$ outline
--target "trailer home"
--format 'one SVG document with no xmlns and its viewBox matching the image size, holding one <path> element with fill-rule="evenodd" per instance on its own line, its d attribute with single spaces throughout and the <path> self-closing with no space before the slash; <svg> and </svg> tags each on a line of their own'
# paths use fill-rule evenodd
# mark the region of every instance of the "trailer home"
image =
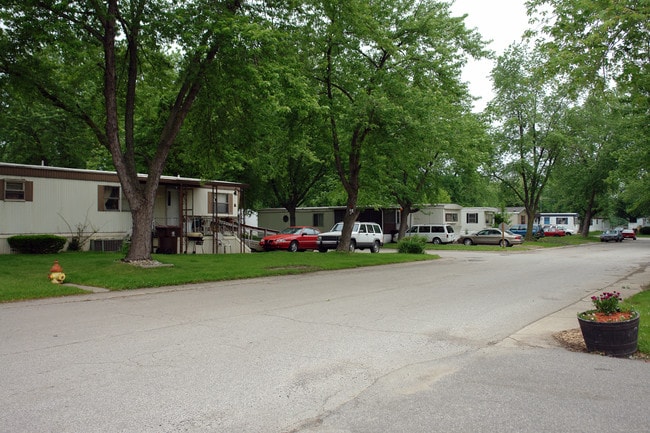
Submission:
<svg viewBox="0 0 650 433">
<path fill-rule="evenodd" d="M 6 238 L 16 235 L 31 234 L 53 234 L 65 237 L 70 241 L 74 238 L 81 238 L 84 250 L 105 251 L 118 251 L 131 232 L 131 214 L 116 172 L 111 172 L 4 163 L 0 163 L 0 254 L 12 253 Z M 162 176 L 154 204 L 154 220 L 151 228 L 153 253 L 228 253 L 243 252 L 248 250 L 241 239 L 239 222 L 242 214 L 240 207 L 245 185 L 238 183 L 168 176 Z M 146 175 L 140 175 L 141 179 L 146 181 Z"/>
</svg>

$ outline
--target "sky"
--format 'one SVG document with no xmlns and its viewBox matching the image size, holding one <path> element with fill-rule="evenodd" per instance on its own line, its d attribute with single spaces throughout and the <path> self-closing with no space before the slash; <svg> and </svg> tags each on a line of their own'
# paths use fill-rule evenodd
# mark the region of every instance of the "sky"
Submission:
<svg viewBox="0 0 650 433">
<path fill-rule="evenodd" d="M 524 4 L 525 0 L 456 0 L 451 8 L 453 16 L 468 15 L 465 21 L 467 28 L 476 29 L 482 36 L 484 40 L 493 40 L 487 47 L 500 56 L 510 44 L 521 39 L 521 36 L 528 26 L 528 19 Z M 474 102 L 474 109 L 477 113 L 481 111 L 493 96 L 491 81 L 489 76 L 494 65 L 494 61 L 488 60 L 475 61 L 470 59 L 463 72 L 462 79 L 469 83 L 469 88 L 472 95 L 480 97 L 482 99 Z"/>
</svg>

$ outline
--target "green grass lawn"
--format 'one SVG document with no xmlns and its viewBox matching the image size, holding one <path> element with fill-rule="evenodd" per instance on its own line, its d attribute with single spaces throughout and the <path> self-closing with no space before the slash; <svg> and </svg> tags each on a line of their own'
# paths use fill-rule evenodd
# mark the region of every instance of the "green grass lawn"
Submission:
<svg viewBox="0 0 650 433">
<path fill-rule="evenodd" d="M 66 284 L 62 285 L 52 284 L 47 277 L 55 259 L 59 262 L 66 276 L 65 283 L 119 290 L 249 278 L 303 273 L 324 270 L 342 269 L 436 259 L 435 255 L 339 253 L 331 252 L 326 254 L 309 252 L 293 254 L 279 251 L 266 253 L 207 255 L 153 255 L 154 260 L 173 266 L 152 268 L 141 268 L 120 262 L 124 255 L 116 253 L 71 252 L 45 255 L 0 255 L 0 302 L 78 294 L 86 291 Z"/>
<path fill-rule="evenodd" d="M 650 354 L 650 284 L 644 288 L 645 290 L 627 299 L 623 303 L 622 305 L 630 307 L 638 311 L 640 315 L 638 341 L 638 350 L 643 353 Z"/>
</svg>

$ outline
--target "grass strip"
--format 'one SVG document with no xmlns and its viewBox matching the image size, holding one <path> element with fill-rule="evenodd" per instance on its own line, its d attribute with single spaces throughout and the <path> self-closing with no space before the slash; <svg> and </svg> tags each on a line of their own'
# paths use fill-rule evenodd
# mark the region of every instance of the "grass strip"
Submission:
<svg viewBox="0 0 650 433">
<path fill-rule="evenodd" d="M 640 292 L 633 296 L 625 300 L 622 304 L 623 306 L 630 307 L 637 311 L 640 315 L 638 337 L 638 350 L 643 353 L 650 354 L 650 286 L 646 286 L 644 291 Z"/>
<path fill-rule="evenodd" d="M 153 255 L 153 259 L 170 266 L 151 268 L 143 268 L 122 263 L 123 254 L 114 253 L 72 252 L 44 255 L 5 255 L 0 258 L 0 302 L 79 294 L 85 291 L 73 286 L 52 284 L 47 277 L 54 260 L 58 260 L 66 276 L 65 283 L 119 290 L 249 278 L 306 273 L 310 272 L 382 265 L 436 259 L 435 255 L 344 253 L 330 252 L 326 254 L 309 252 L 293 253 L 279 251 L 266 253 L 207 255 Z"/>
</svg>

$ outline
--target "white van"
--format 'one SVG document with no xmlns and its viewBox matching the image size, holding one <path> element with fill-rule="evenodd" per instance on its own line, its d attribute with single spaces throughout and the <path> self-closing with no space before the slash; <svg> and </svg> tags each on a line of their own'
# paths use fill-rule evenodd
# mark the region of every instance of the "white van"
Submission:
<svg viewBox="0 0 650 433">
<path fill-rule="evenodd" d="M 405 236 L 419 236 L 426 237 L 428 241 L 434 244 L 446 244 L 456 242 L 457 236 L 450 225 L 441 225 L 423 224 L 421 225 L 415 225 L 409 228 L 405 234 Z"/>
</svg>

